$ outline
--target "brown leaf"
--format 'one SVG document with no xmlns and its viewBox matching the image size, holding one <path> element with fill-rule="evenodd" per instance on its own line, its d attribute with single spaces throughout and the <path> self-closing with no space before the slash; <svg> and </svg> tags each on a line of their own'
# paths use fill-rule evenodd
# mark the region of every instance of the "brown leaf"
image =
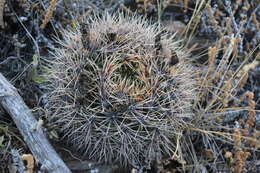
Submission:
<svg viewBox="0 0 260 173">
<path fill-rule="evenodd" d="M 23 154 L 22 156 L 22 160 L 26 160 L 27 162 L 27 166 L 26 164 L 27 169 L 27 173 L 33 173 L 34 163 L 34 159 L 32 155 L 30 154 Z"/>
</svg>

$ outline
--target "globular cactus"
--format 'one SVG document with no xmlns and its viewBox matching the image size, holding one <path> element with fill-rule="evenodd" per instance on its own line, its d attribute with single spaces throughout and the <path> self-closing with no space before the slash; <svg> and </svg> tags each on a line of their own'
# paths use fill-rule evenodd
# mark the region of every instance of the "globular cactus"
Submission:
<svg viewBox="0 0 260 173">
<path fill-rule="evenodd" d="M 182 127 L 192 117 L 191 104 L 194 97 L 194 84 L 192 67 L 186 62 L 180 42 L 157 25 L 149 24 L 145 19 L 134 16 L 126 17 L 122 14 L 111 15 L 107 14 L 102 17 L 94 17 L 63 31 L 63 40 L 59 40 L 60 46 L 53 50 L 54 57 L 50 64 L 50 72 L 47 76 L 50 90 L 47 107 L 50 113 L 50 121 L 54 122 L 64 135 L 65 139 L 81 153 L 91 159 L 104 163 L 118 162 L 124 165 L 131 165 L 135 167 L 149 166 L 151 162 L 164 156 L 171 156 L 175 150 L 176 137 Z"/>
</svg>

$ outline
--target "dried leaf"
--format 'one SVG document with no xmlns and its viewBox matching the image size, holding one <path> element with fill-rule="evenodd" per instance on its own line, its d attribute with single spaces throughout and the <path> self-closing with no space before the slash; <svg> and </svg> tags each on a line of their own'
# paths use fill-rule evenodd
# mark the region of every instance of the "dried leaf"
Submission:
<svg viewBox="0 0 260 173">
<path fill-rule="evenodd" d="M 27 162 L 27 166 L 26 164 L 27 169 L 27 173 L 33 173 L 34 163 L 34 159 L 32 155 L 30 154 L 23 154 L 22 156 L 22 160 L 26 160 Z"/>
</svg>

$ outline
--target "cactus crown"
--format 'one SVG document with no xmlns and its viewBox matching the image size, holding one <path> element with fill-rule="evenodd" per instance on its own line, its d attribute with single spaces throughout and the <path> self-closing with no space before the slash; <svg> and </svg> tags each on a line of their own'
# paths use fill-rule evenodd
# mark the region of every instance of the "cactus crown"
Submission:
<svg viewBox="0 0 260 173">
<path fill-rule="evenodd" d="M 58 125 L 68 142 L 91 159 L 109 163 L 117 161 L 124 165 L 130 164 L 136 167 L 150 164 L 154 160 L 165 155 L 171 155 L 175 148 L 175 138 L 180 128 L 191 116 L 190 112 L 191 102 L 194 97 L 194 83 L 192 77 L 192 68 L 183 57 L 180 41 L 176 41 L 174 37 L 162 30 L 156 25 L 149 24 L 145 19 L 134 16 L 125 18 L 122 14 L 111 15 L 107 14 L 102 17 L 93 17 L 83 23 L 77 24 L 75 28 L 63 31 L 64 39 L 59 41 L 61 46 L 53 50 L 54 59 L 50 65 L 51 72 L 48 74 L 50 93 L 47 106 L 51 114 L 50 118 Z M 178 55 L 178 63 L 173 65 L 174 56 Z"/>
</svg>

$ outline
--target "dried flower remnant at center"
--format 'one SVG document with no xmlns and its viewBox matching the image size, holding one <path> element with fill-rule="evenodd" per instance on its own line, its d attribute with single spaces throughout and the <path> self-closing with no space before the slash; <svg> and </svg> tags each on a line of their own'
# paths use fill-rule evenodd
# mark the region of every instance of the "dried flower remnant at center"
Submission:
<svg viewBox="0 0 260 173">
<path fill-rule="evenodd" d="M 61 48 L 54 49 L 53 54 L 55 58 L 50 66 L 51 71 L 48 75 L 50 91 L 48 106 L 51 117 L 64 133 L 64 137 L 80 152 L 94 160 L 107 163 L 118 162 L 125 166 L 130 164 L 135 167 L 149 166 L 152 161 L 164 156 L 171 156 L 175 148 L 176 133 L 180 132 L 180 127 L 192 118 L 190 107 L 194 97 L 194 83 L 192 67 L 180 56 L 178 61 L 172 65 L 171 56 L 183 55 L 180 42 L 171 35 L 160 30 L 158 26 L 149 24 L 145 19 L 134 16 L 125 18 L 122 14 L 110 15 L 106 14 L 102 17 L 93 17 L 83 23 L 78 24 L 76 28 L 64 31 L 64 39 L 60 40 Z"/>
</svg>

